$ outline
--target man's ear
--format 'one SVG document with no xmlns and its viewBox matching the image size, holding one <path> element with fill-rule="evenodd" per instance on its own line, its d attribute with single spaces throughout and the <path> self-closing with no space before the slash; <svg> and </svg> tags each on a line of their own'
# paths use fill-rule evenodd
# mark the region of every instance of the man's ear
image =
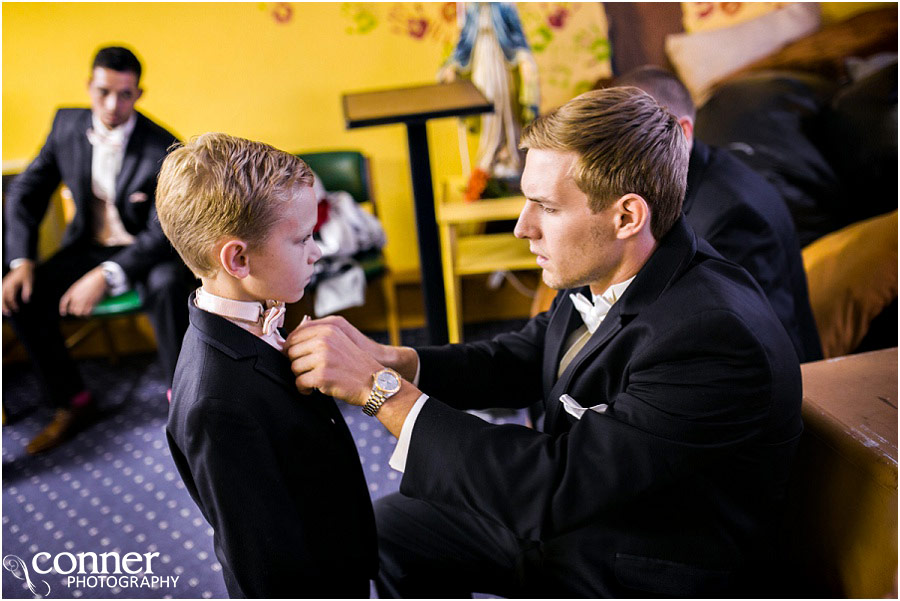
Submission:
<svg viewBox="0 0 900 601">
<path fill-rule="evenodd" d="M 135 102 L 136 101 L 141 98 L 144 92 L 144 91 L 142 88 L 138 87 L 137 89 L 137 93 L 135 98 Z"/>
<path fill-rule="evenodd" d="M 694 125 L 693 121 L 690 117 L 684 116 L 680 118 L 679 117 L 678 122 L 688 143 L 689 146 L 691 146 L 693 141 L 693 137 Z"/>
<path fill-rule="evenodd" d="M 618 239 L 626 239 L 636 235 L 650 228 L 651 213 L 649 205 L 645 199 L 637 194 L 630 193 L 621 197 L 616 204 L 616 234 Z"/>
<path fill-rule="evenodd" d="M 249 258 L 247 252 L 247 244 L 243 240 L 232 238 L 223 242 L 219 250 L 218 257 L 220 264 L 227 273 L 235 278 L 242 279 L 249 275 Z"/>
</svg>

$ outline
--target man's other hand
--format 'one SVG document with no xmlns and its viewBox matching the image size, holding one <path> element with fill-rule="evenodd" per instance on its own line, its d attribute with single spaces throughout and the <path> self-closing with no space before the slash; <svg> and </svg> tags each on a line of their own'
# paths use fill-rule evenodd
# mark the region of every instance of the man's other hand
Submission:
<svg viewBox="0 0 900 601">
<path fill-rule="evenodd" d="M 94 308 L 106 294 L 107 286 L 102 267 L 98 266 L 88 272 L 73 284 L 63 295 L 60 300 L 59 309 L 60 315 L 88 316 Z"/>
<path fill-rule="evenodd" d="M 297 327 L 289 336 L 285 343 L 286 352 L 290 359 L 298 390 L 306 395 L 316 388 L 324 394 L 361 406 L 365 404 L 372 387 L 372 375 L 383 367 L 374 357 L 359 347 L 333 319 L 326 318 L 322 320 L 308 321 Z"/>
<path fill-rule="evenodd" d="M 2 311 L 3 315 L 8 315 L 12 312 L 18 311 L 20 300 L 22 304 L 29 303 L 33 287 L 34 271 L 34 262 L 30 260 L 25 259 L 13 269 L 12 268 L 2 280 Z"/>
</svg>

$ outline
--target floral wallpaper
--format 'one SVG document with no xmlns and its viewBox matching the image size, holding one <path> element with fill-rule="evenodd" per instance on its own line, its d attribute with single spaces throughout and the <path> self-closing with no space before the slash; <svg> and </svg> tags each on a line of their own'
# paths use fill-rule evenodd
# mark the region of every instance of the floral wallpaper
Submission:
<svg viewBox="0 0 900 601">
<path fill-rule="evenodd" d="M 537 3 L 519 3 L 517 6 L 524 30 L 539 67 L 541 82 L 541 111 L 545 112 L 564 103 L 573 97 L 591 88 L 597 79 L 611 76 L 610 48 L 607 23 L 601 2 L 577 3 L 572 2 L 554 3 L 541 2 Z"/>
<path fill-rule="evenodd" d="M 541 110 L 545 111 L 562 104 L 576 95 L 591 88 L 596 79 L 611 76 L 610 47 L 607 32 L 607 23 L 602 3 L 556 2 L 516 3 L 523 27 L 539 68 L 541 81 Z M 447 2 L 345 2 L 340 5 L 340 17 L 344 22 L 347 35 L 362 36 L 383 32 L 425 44 L 439 44 L 445 57 L 449 55 L 458 37 L 457 13 L 463 10 L 465 3 Z M 288 2 L 259 3 L 260 9 L 268 11 L 275 24 L 289 24 L 302 9 L 302 5 Z M 436 74 L 440 65 L 434 65 Z"/>
</svg>

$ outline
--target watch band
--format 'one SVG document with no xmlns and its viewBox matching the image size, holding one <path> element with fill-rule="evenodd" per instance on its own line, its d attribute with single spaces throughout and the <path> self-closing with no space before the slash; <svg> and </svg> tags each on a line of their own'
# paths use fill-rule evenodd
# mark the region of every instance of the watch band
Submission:
<svg viewBox="0 0 900 601">
<path fill-rule="evenodd" d="M 373 389 L 370 394 L 362 410 L 368 416 L 374 417 L 387 399 L 383 392 L 377 389 Z"/>
</svg>

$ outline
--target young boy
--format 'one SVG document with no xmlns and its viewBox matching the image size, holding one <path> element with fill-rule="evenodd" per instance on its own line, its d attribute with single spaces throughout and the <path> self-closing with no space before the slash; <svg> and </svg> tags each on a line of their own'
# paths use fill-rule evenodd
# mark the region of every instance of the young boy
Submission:
<svg viewBox="0 0 900 601">
<path fill-rule="evenodd" d="M 189 492 L 213 528 L 215 549 L 230 597 L 369 597 L 369 580 L 377 570 L 376 541 L 371 503 L 353 439 L 332 398 L 317 393 L 300 395 L 287 356 L 282 353 L 284 304 L 299 301 L 321 254 L 312 237 L 317 215 L 310 168 L 298 158 L 264 144 L 209 132 L 168 154 L 160 172 L 156 205 L 163 231 L 202 284 L 189 298 L 190 323 L 177 364 L 166 434 L 173 458 Z"/>
</svg>

